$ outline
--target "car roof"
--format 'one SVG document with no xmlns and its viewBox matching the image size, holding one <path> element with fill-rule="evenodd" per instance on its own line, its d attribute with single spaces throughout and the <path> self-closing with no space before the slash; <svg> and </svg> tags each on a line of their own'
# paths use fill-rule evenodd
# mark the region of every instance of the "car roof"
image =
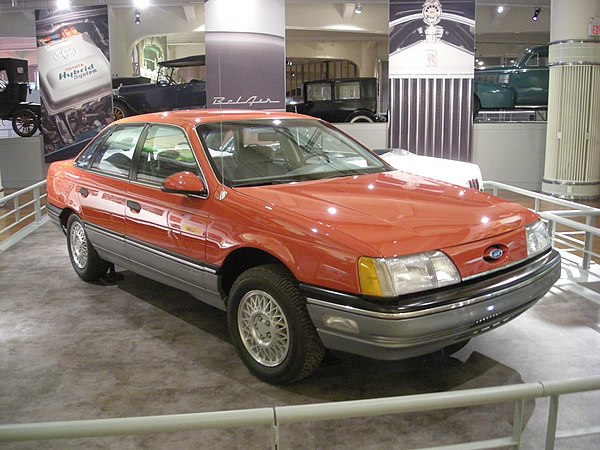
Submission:
<svg viewBox="0 0 600 450">
<path fill-rule="evenodd" d="M 192 109 L 186 110 L 167 111 L 155 113 L 151 113 L 127 117 L 116 122 L 120 124 L 125 123 L 137 123 L 141 122 L 164 123 L 174 124 L 182 126 L 213 122 L 251 120 L 260 119 L 298 119 L 319 120 L 313 117 L 281 111 L 240 110 L 230 109 L 221 110 L 219 109 Z"/>
</svg>

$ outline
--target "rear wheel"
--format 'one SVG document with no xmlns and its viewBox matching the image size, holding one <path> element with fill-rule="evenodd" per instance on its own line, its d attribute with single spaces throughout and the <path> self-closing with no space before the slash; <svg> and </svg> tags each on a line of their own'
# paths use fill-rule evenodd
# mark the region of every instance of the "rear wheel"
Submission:
<svg viewBox="0 0 600 450">
<path fill-rule="evenodd" d="M 347 122 L 352 123 L 361 123 L 359 122 L 367 123 L 371 123 L 375 122 L 375 117 L 371 112 L 365 111 L 360 111 L 352 113 L 349 117 L 348 116 Z"/>
<path fill-rule="evenodd" d="M 239 276 L 232 287 L 228 302 L 228 322 L 230 334 L 234 345 L 243 362 L 254 375 L 265 381 L 276 384 L 294 383 L 308 376 L 318 368 L 325 354 L 325 350 L 309 317 L 305 301 L 300 293 L 296 282 L 286 269 L 277 265 L 264 265 L 247 270 Z"/>
<path fill-rule="evenodd" d="M 109 267 L 110 263 L 101 259 L 86 234 L 83 224 L 77 215 L 73 214 L 69 218 L 67 224 L 67 230 L 68 250 L 71 263 L 78 276 L 85 281 L 95 281 L 105 275 Z"/>
<path fill-rule="evenodd" d="M 23 108 L 18 110 L 13 114 L 12 125 L 13 129 L 18 136 L 24 137 L 28 137 L 33 136 L 39 127 L 39 120 L 36 114 L 28 108 Z"/>
<path fill-rule="evenodd" d="M 121 101 L 114 99 L 113 100 L 113 113 L 114 119 L 115 121 L 132 115 L 132 113 L 130 109 Z"/>
</svg>

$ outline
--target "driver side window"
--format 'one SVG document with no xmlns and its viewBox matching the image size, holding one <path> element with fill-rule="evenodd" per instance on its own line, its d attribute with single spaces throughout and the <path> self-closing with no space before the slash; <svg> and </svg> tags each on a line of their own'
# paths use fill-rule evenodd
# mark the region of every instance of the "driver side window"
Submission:
<svg viewBox="0 0 600 450">
<path fill-rule="evenodd" d="M 159 185 L 170 175 L 178 172 L 187 171 L 191 172 L 198 176 L 201 174 L 191 147 L 183 130 L 177 127 L 162 125 L 154 125 L 150 127 L 144 142 L 139 156 L 136 180 Z"/>
</svg>

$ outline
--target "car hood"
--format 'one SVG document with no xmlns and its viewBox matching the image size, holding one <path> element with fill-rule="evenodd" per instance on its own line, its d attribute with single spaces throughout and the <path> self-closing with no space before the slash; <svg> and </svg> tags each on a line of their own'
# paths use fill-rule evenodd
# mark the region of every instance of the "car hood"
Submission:
<svg viewBox="0 0 600 450">
<path fill-rule="evenodd" d="M 519 228 L 535 220 L 537 216 L 525 208 L 505 201 L 479 191 L 459 187 L 399 171 L 282 185 L 241 188 L 243 193 L 265 203 L 267 210 L 288 217 L 294 215 L 302 217 L 311 230 L 325 229 L 331 236 L 342 233 L 371 248 L 374 252 L 373 256 L 389 256 L 415 253 L 437 249 L 447 248 L 496 236 Z"/>
</svg>

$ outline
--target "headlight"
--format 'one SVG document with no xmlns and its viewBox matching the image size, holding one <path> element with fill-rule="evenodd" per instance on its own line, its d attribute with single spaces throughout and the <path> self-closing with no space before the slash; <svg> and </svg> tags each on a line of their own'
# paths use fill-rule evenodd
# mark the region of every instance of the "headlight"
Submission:
<svg viewBox="0 0 600 450">
<path fill-rule="evenodd" d="M 385 258 L 378 258 L 360 257 L 358 266 L 361 290 L 364 295 L 383 297 L 393 297 L 406 294 L 455 284 L 461 281 L 459 273 L 450 259 L 442 252 L 437 251 L 403 257 Z"/>
<path fill-rule="evenodd" d="M 527 256 L 530 257 L 543 252 L 551 247 L 551 239 L 545 225 L 541 220 L 527 226 L 526 225 Z"/>
</svg>

